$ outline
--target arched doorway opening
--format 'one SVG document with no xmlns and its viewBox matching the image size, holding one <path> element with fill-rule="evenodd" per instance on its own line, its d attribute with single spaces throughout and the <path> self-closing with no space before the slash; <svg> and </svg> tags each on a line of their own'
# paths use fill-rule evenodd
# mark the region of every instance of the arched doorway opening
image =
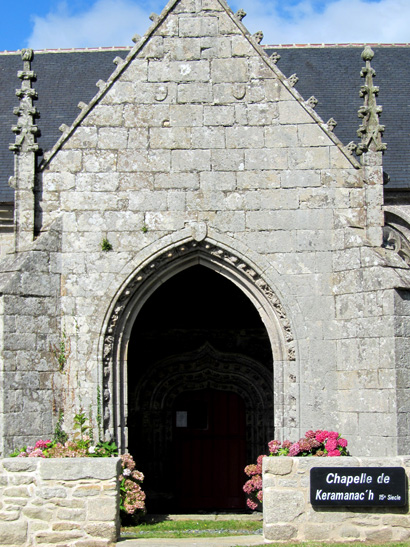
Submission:
<svg viewBox="0 0 410 547">
<path fill-rule="evenodd" d="M 135 318 L 128 344 L 128 420 L 128 446 L 139 467 L 146 475 L 145 487 L 150 512 L 176 510 L 245 510 L 245 498 L 241 488 L 246 478 L 243 472 L 244 466 L 266 450 L 266 443 L 273 435 L 273 366 L 271 342 L 257 309 L 245 294 L 226 277 L 203 265 L 193 265 L 169 278 L 150 295 Z"/>
</svg>

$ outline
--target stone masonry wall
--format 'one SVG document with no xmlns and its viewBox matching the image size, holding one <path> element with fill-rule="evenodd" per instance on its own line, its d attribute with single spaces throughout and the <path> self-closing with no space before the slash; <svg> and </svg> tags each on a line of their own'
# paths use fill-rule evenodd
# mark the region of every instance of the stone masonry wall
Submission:
<svg viewBox="0 0 410 547">
<path fill-rule="evenodd" d="M 267 541 L 368 541 L 383 542 L 392 541 L 396 542 L 407 541 L 410 537 L 410 522 L 408 506 L 391 508 L 366 508 L 362 507 L 352 508 L 343 507 L 335 508 L 313 508 L 310 502 L 310 468 L 318 467 L 404 467 L 408 479 L 410 472 L 410 456 L 392 458 L 350 457 L 315 458 L 266 457 L 263 461 L 263 494 L 264 536 Z"/>
<path fill-rule="evenodd" d="M 128 284 L 148 264 L 155 270 L 157 258 L 181 248 L 201 231 L 206 244 L 217 246 L 249 266 L 279 301 L 289 322 L 289 336 L 296 346 L 290 369 L 284 369 L 283 386 L 292 386 L 277 395 L 286 410 L 277 428 L 277 437 L 297 437 L 307 429 L 330 428 L 353 434 L 357 446 L 368 433 L 367 451 L 379 454 L 397 453 L 394 335 L 392 293 L 394 273 L 373 249 L 381 239 L 382 178 L 380 165 L 367 174 L 314 111 L 310 102 L 294 89 L 295 79 L 282 74 L 275 57 L 269 58 L 224 1 L 215 0 L 171 1 L 124 61 L 116 60 L 117 67 L 107 82 L 98 82 L 99 91 L 89 105 L 80 104 L 81 112 L 73 127 L 65 128 L 61 141 L 46 155 L 38 176 L 38 205 L 36 225 L 45 234 L 56 221 L 61 221 L 61 248 L 55 261 L 59 271 L 58 308 L 60 325 L 71 342 L 69 400 L 65 406 L 66 425 L 78 405 L 96 410 L 97 388 L 103 386 L 104 339 L 111 335 L 114 345 L 125 339 L 124 332 L 108 332 L 107 321 Z M 44 346 L 36 332 L 30 333 L 21 322 L 4 335 L 5 367 L 16 367 L 16 351 L 25 366 Z M 103 398 L 112 415 L 123 401 L 118 395 L 125 370 L 106 370 Z M 5 310 L 5 322 L 17 317 L 17 304 Z M 100 246 L 107 238 L 113 249 L 105 253 Z M 15 408 L 27 404 L 20 393 Z M 370 362 L 369 381 L 361 382 Z M 19 417 L 14 415 L 9 427 L 14 429 Z M 386 435 L 380 442 L 380 423 Z M 7 401 L 5 411 L 10 412 L 12 402 Z M 13 372 L 9 384 L 19 378 Z M 373 412 L 380 402 L 380 415 Z"/>
<path fill-rule="evenodd" d="M 36 545 L 64 545 L 68 547 L 107 547 L 115 545 L 119 532 L 119 484 L 120 460 L 116 458 L 45 459 L 41 458 L 7 458 L 0 461 L 0 544 L 5 547 L 28 547 Z"/>
</svg>

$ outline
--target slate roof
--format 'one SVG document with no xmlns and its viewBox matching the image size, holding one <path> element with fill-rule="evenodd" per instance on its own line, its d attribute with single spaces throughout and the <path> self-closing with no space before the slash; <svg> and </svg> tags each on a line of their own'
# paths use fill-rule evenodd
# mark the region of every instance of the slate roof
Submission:
<svg viewBox="0 0 410 547">
<path fill-rule="evenodd" d="M 345 145 L 353 140 L 359 142 L 356 131 L 361 123 L 356 112 L 363 102 L 358 93 L 364 80 L 360 76 L 360 71 L 364 64 L 360 56 L 364 45 L 289 46 L 265 46 L 267 52 L 277 51 L 281 56 L 277 66 L 287 77 L 296 72 L 299 78 L 296 88 L 306 100 L 313 95 L 319 100 L 315 109 L 325 122 L 332 117 L 338 122 L 334 132 Z M 63 123 L 70 125 L 80 112 L 77 106 L 80 101 L 88 103 L 97 92 L 96 82 L 100 79 L 106 81 L 115 68 L 113 61 L 116 56 L 125 57 L 131 48 L 102 48 L 97 50 L 43 51 L 35 52 L 32 68 L 37 75 L 37 80 L 32 84 L 38 93 L 38 100 L 34 103 L 41 116 L 35 121 L 42 132 L 37 141 L 44 151 L 49 150 L 61 136 L 59 126 Z M 372 64 L 376 71 L 375 84 L 380 87 L 378 103 L 384 107 L 381 121 L 386 127 L 383 139 L 389 146 L 384 156 L 384 169 L 390 176 L 388 187 L 410 189 L 410 45 L 372 45 L 375 55 Z M 0 117 L 0 202 L 13 201 L 13 191 L 8 185 L 8 178 L 13 175 L 13 153 L 8 150 L 8 145 L 15 140 L 10 127 L 17 122 L 12 109 L 19 104 L 14 91 L 21 86 L 16 72 L 23 69 L 20 53 L 0 53 L 0 94 L 1 98 Z"/>
</svg>

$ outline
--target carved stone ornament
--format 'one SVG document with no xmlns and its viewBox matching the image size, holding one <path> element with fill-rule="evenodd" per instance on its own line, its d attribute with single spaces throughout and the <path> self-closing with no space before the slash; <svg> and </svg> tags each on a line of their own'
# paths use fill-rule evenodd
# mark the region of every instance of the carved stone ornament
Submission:
<svg viewBox="0 0 410 547">
<path fill-rule="evenodd" d="M 204 241 L 207 236 L 208 228 L 206 222 L 194 222 L 190 224 L 191 232 L 191 233 L 193 240 L 199 242 Z"/>
<path fill-rule="evenodd" d="M 327 122 L 327 126 L 329 131 L 333 132 L 337 124 L 336 120 L 333 119 L 335 118 L 330 118 Z"/>
<path fill-rule="evenodd" d="M 155 13 L 151 13 L 149 17 L 150 20 L 155 23 L 156 22 L 158 21 L 159 17 L 159 15 Z"/>
<path fill-rule="evenodd" d="M 229 252 L 205 241 L 198 242 L 194 240 L 165 252 L 152 262 L 137 272 L 118 298 L 110 317 L 104 338 L 103 347 L 103 391 L 109 401 L 110 397 L 111 376 L 114 365 L 114 350 L 115 342 L 121 334 L 118 329 L 118 322 L 128 305 L 145 282 L 151 282 L 152 277 L 158 275 L 165 268 L 170 267 L 173 262 L 177 263 L 180 259 L 192 254 L 198 254 L 209 255 L 213 262 L 227 263 L 242 275 L 247 277 L 259 290 L 265 297 L 272 307 L 281 325 L 287 352 L 287 358 L 290 362 L 295 360 L 295 344 L 290 323 L 283 307 L 276 295 L 259 274 L 258 274 L 248 265 L 236 256 Z M 112 431 L 110 409 L 107 403 L 104 409 L 104 431 Z M 198 228 L 200 233 L 203 228 L 199 222 Z"/>
<path fill-rule="evenodd" d="M 160 102 L 164 101 L 167 98 L 168 94 L 168 87 L 164 85 L 160 85 L 162 86 L 158 86 L 155 91 L 155 100 L 159 102 Z"/>
<path fill-rule="evenodd" d="M 37 113 L 36 109 L 33 105 L 33 99 L 37 98 L 36 90 L 31 87 L 31 83 L 36 77 L 35 73 L 31 70 L 31 64 L 34 54 L 32 49 L 23 49 L 21 52 L 21 57 L 23 61 L 23 71 L 18 71 L 18 76 L 21 80 L 21 88 L 16 90 L 16 95 L 20 101 L 19 107 L 14 108 L 13 112 L 18 118 L 17 124 L 12 126 L 12 130 L 16 135 L 15 142 L 9 145 L 9 149 L 14 152 L 37 152 L 39 148 L 35 140 L 35 135 L 39 134 L 39 129 L 34 123 L 34 117 Z"/>
<path fill-rule="evenodd" d="M 357 143 L 356 143 L 353 141 L 352 141 L 348 143 L 345 148 L 350 154 L 354 154 L 356 152 L 357 148 Z"/>
<path fill-rule="evenodd" d="M 246 85 L 244 84 L 238 84 L 240 83 L 233 85 L 232 93 L 234 97 L 238 100 L 242 100 L 245 97 L 246 93 Z"/>
<path fill-rule="evenodd" d="M 135 34 L 132 38 L 132 42 L 137 43 L 141 40 L 141 36 L 139 34 Z"/>
<path fill-rule="evenodd" d="M 273 52 L 270 56 L 270 58 L 274 64 L 277 64 L 281 57 L 277 52 Z"/>
<path fill-rule="evenodd" d="M 253 33 L 253 37 L 258 44 L 260 44 L 262 42 L 264 35 L 262 31 L 257 31 L 254 35 Z"/>
<path fill-rule="evenodd" d="M 382 111 L 382 107 L 377 105 L 376 98 L 380 89 L 373 85 L 373 77 L 377 74 L 370 64 L 374 54 L 370 46 L 366 46 L 362 54 L 362 59 L 366 62 L 366 66 L 361 69 L 361 77 L 365 78 L 365 85 L 361 86 L 360 95 L 364 100 L 364 105 L 359 108 L 358 115 L 363 121 L 358 130 L 357 134 L 361 139 L 356 151 L 358 155 L 365 153 L 369 150 L 377 152 L 382 152 L 388 148 L 386 144 L 382 142 L 381 138 L 384 131 L 384 126 L 379 124 L 379 117 Z"/>
<path fill-rule="evenodd" d="M 294 87 L 299 80 L 296 73 L 293 73 L 287 80 L 288 84 L 292 87 Z"/>
<path fill-rule="evenodd" d="M 235 17 L 240 21 L 241 21 L 246 17 L 247 13 L 241 8 L 235 13 Z"/>
<path fill-rule="evenodd" d="M 383 243 L 382 245 L 384 248 L 392 250 L 398 253 L 400 257 L 404 260 L 407 265 L 410 266 L 410 245 L 409 241 L 400 231 L 389 225 L 383 226 Z"/>
<path fill-rule="evenodd" d="M 318 101 L 315 96 L 311 96 L 305 103 L 313 109 L 315 108 L 318 102 Z"/>
</svg>

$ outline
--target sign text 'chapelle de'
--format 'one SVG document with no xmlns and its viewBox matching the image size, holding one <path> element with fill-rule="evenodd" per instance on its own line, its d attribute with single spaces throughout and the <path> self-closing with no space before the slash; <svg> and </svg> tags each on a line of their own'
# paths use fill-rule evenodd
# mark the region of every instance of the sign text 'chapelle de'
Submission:
<svg viewBox="0 0 410 547">
<path fill-rule="evenodd" d="M 407 502 L 407 484 L 405 470 L 401 467 L 348 467 L 344 468 L 336 467 L 316 467 L 311 469 L 310 476 L 310 501 L 313 506 L 404 506 Z"/>
</svg>

